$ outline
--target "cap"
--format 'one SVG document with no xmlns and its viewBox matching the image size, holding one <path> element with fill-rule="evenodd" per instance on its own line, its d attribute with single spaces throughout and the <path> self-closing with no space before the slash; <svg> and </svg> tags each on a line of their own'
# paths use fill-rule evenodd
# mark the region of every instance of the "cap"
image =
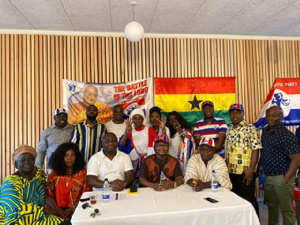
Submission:
<svg viewBox="0 0 300 225">
<path fill-rule="evenodd" d="M 202 110 L 203 108 L 203 107 L 207 105 L 214 106 L 213 102 L 211 101 L 204 101 L 201 106 L 202 106 Z"/>
<path fill-rule="evenodd" d="M 204 144 L 208 145 L 212 147 L 215 147 L 215 143 L 213 139 L 211 138 L 203 137 L 205 138 L 202 138 L 199 144 L 200 145 L 204 145 Z"/>
<path fill-rule="evenodd" d="M 229 108 L 229 112 L 232 110 L 236 110 L 243 111 L 244 113 L 244 109 L 242 104 L 240 104 L 234 103 L 236 104 L 232 104 Z"/>
<path fill-rule="evenodd" d="M 169 138 L 167 136 L 163 135 L 160 135 L 156 138 L 155 143 L 162 141 L 166 143 L 169 143 Z"/>
<path fill-rule="evenodd" d="M 54 113 L 54 117 L 55 116 L 62 113 L 68 115 L 68 114 L 64 108 L 57 108 L 59 109 L 55 109 Z"/>
</svg>

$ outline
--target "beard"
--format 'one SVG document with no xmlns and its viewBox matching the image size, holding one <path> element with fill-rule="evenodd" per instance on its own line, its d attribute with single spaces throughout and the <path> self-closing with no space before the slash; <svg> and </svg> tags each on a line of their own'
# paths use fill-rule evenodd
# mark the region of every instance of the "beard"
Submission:
<svg viewBox="0 0 300 225">
<path fill-rule="evenodd" d="M 87 116 L 87 118 L 88 120 L 93 121 L 96 119 L 97 115 L 89 116 L 91 115 Z"/>
</svg>

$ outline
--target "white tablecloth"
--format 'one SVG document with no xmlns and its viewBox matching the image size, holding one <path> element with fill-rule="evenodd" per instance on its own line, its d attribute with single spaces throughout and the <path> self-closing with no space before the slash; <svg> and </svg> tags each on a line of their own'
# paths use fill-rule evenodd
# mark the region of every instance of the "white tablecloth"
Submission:
<svg viewBox="0 0 300 225">
<path fill-rule="evenodd" d="M 220 188 L 219 192 L 215 193 L 208 189 L 198 192 L 194 192 L 190 186 L 183 185 L 175 189 L 173 189 L 162 192 L 157 192 L 150 188 L 139 188 L 137 195 L 127 195 L 127 191 L 120 192 L 120 200 L 114 200 L 115 193 L 112 193 L 112 198 L 108 203 L 104 203 L 98 200 L 97 204 L 85 209 L 81 207 L 83 203 L 79 204 L 72 218 L 72 225 L 118 225 L 122 224 L 135 225 L 191 225 L 195 224 L 200 225 L 260 225 L 259 221 L 254 209 L 250 203 L 231 192 L 226 189 Z M 101 215 L 92 218 L 90 215 L 96 208 L 100 210 Z M 217 203 L 211 203 L 205 200 L 206 197 L 210 197 L 220 201 Z M 89 196 L 89 192 L 85 192 L 81 198 L 85 198 Z M 98 192 L 98 197 L 101 198 L 101 192 Z"/>
</svg>

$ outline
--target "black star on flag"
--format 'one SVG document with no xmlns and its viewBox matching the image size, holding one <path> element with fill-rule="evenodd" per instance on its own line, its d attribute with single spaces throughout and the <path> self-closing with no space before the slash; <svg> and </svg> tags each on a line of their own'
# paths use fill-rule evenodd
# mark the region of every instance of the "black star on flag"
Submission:
<svg viewBox="0 0 300 225">
<path fill-rule="evenodd" d="M 191 105 L 191 110 L 195 108 L 198 108 L 200 111 L 200 107 L 199 104 L 204 100 L 197 100 L 197 98 L 195 94 L 194 97 L 193 101 L 188 101 L 192 106 Z"/>
</svg>

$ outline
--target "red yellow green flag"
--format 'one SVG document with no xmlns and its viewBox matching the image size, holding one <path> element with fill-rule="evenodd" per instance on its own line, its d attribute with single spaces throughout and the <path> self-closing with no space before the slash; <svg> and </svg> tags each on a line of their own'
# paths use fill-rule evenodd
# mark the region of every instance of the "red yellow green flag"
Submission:
<svg viewBox="0 0 300 225">
<path fill-rule="evenodd" d="M 215 116 L 224 119 L 228 124 L 230 121 L 228 110 L 231 104 L 236 103 L 235 84 L 235 77 L 221 77 L 219 78 L 155 78 L 155 99 L 156 105 L 162 109 L 163 116 L 166 116 L 170 112 L 174 110 L 180 113 L 187 121 L 190 126 L 193 127 L 195 122 L 203 118 L 201 103 L 208 100 L 214 103 Z"/>
</svg>

